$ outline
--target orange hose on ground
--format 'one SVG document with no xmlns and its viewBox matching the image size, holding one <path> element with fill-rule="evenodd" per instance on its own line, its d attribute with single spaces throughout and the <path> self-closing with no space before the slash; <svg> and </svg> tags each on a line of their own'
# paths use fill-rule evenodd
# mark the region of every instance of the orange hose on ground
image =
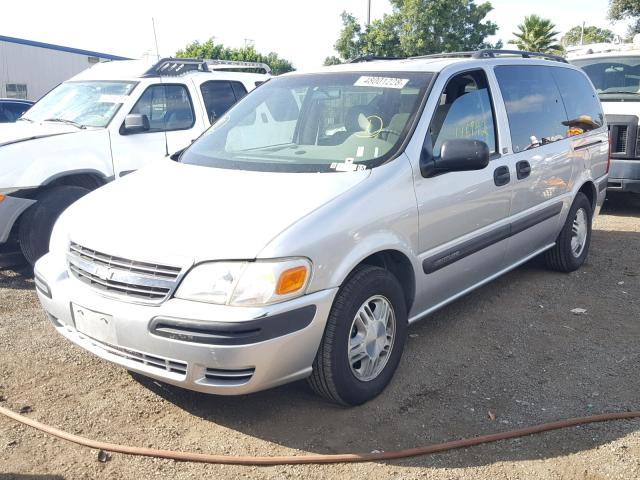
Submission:
<svg viewBox="0 0 640 480">
<path fill-rule="evenodd" d="M 625 419 L 640 418 L 640 411 L 611 413 L 574 418 L 536 425 L 520 429 L 447 442 L 426 446 L 394 451 L 371 453 L 333 454 L 318 454 L 295 456 L 238 456 L 195 453 L 127 446 L 87 439 L 49 426 L 18 414 L 0 406 L 0 414 L 53 436 L 87 447 L 111 452 L 168 459 L 179 461 L 251 466 L 259 465 L 264 466 L 302 464 L 318 464 L 380 461 L 404 458 L 428 454 L 520 437 L 542 432 L 591 423 Z"/>
</svg>

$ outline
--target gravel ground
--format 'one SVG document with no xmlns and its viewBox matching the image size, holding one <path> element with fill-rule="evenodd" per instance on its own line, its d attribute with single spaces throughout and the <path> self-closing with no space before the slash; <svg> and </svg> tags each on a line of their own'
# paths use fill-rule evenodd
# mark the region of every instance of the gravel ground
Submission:
<svg viewBox="0 0 640 480">
<path fill-rule="evenodd" d="M 589 261 L 580 271 L 567 275 L 548 272 L 534 261 L 508 274 L 411 327 L 404 358 L 390 387 L 377 399 L 355 410 L 335 407 L 314 396 L 303 382 L 244 397 L 213 397 L 161 385 L 94 358 L 56 334 L 39 307 L 27 269 L 0 271 L 0 394 L 3 406 L 16 410 L 29 405 L 29 417 L 89 438 L 133 445 L 201 452 L 258 455 L 355 452 L 397 449 L 513 429 L 537 423 L 600 412 L 640 410 L 640 348 L 640 205 L 619 197 L 607 201 L 603 214 L 596 220 Z M 97 462 L 97 452 L 50 437 L 0 417 L 0 479 L 153 478 L 301 478 L 440 479 L 477 478 L 508 479 L 576 479 L 640 478 L 640 421 L 621 421 L 573 428 L 520 439 L 400 461 L 348 465 L 257 467 L 214 466 L 114 455 L 105 463 Z M 572 314 L 572 308 L 586 308 L 586 314 Z"/>
</svg>

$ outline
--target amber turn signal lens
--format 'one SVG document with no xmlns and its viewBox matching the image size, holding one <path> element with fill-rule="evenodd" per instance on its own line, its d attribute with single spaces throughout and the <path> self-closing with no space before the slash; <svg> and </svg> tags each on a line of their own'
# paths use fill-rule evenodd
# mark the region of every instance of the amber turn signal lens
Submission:
<svg viewBox="0 0 640 480">
<path fill-rule="evenodd" d="M 6 196 L 4 195 L 0 195 L 0 203 L 1 203 L 5 200 Z"/>
<path fill-rule="evenodd" d="M 307 275 L 307 268 L 303 266 L 299 266 L 284 271 L 279 278 L 276 289 L 276 294 L 283 295 L 295 292 L 301 289 L 305 283 Z"/>
</svg>

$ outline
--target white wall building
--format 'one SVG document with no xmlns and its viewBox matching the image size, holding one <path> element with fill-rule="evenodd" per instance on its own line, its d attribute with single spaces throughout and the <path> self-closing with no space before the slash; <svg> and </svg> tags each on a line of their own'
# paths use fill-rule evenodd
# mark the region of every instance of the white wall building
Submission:
<svg viewBox="0 0 640 480">
<path fill-rule="evenodd" d="M 98 62 L 114 60 L 123 60 L 128 58 L 103 53 L 84 50 L 6 36 L 0 35 L 0 97 L 19 98 L 36 101 L 58 84 Z"/>
</svg>

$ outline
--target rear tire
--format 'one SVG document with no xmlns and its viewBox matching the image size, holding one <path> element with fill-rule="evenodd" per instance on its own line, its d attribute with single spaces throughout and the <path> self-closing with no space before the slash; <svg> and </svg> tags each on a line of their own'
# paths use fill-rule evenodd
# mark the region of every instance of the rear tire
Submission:
<svg viewBox="0 0 640 480">
<path fill-rule="evenodd" d="M 578 192 L 574 201 L 570 209 L 565 223 L 556 241 L 556 245 L 545 253 L 543 257 L 548 268 L 558 271 L 568 273 L 576 270 L 582 266 L 587 257 L 590 244 L 592 228 L 592 219 L 593 213 L 592 206 L 588 199 L 582 192 Z"/>
<path fill-rule="evenodd" d="M 322 341 L 313 364 L 313 371 L 307 382 L 315 392 L 333 402 L 345 405 L 358 405 L 372 399 L 382 392 L 390 381 L 400 361 L 407 334 L 407 308 L 402 288 L 396 277 L 387 270 L 374 266 L 364 265 L 357 268 L 339 290 L 329 316 Z"/>
<path fill-rule="evenodd" d="M 21 217 L 18 234 L 20 247 L 26 260 L 33 266 L 38 259 L 48 252 L 50 239 L 54 224 L 64 210 L 77 200 L 91 191 L 77 186 L 57 186 L 46 190 L 37 196 L 37 203 L 28 208 Z"/>
</svg>

